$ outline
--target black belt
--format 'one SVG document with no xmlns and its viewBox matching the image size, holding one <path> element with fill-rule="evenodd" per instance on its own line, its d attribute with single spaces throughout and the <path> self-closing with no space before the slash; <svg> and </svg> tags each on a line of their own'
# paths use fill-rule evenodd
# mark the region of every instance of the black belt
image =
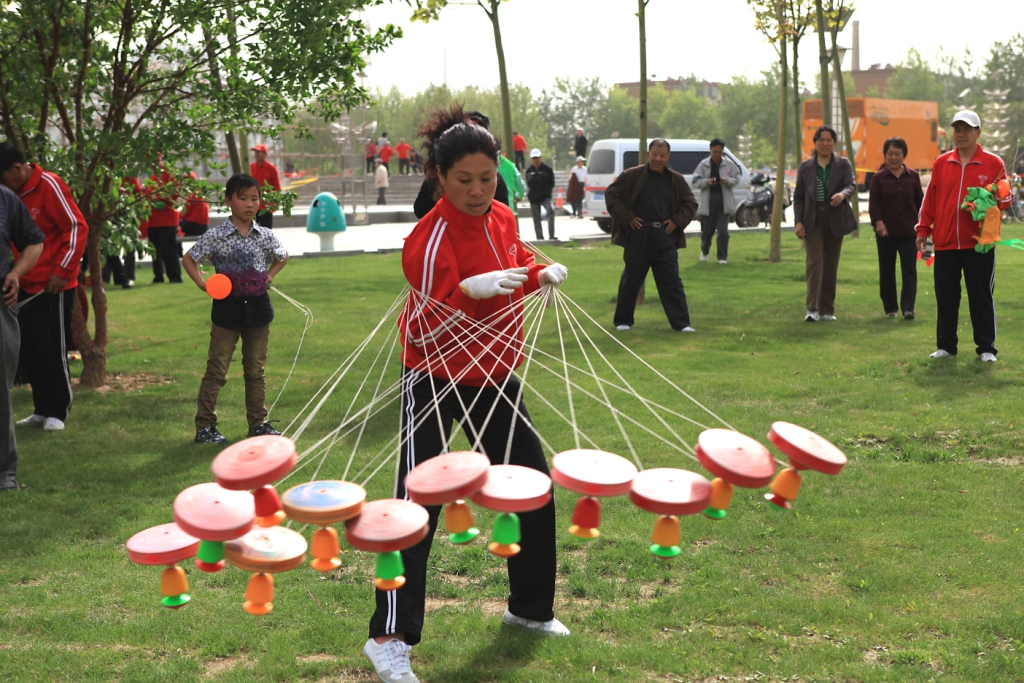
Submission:
<svg viewBox="0 0 1024 683">
<path fill-rule="evenodd" d="M 667 227 L 667 221 L 662 222 L 658 221 L 645 221 L 645 224 L 655 228 L 662 228 Z"/>
</svg>

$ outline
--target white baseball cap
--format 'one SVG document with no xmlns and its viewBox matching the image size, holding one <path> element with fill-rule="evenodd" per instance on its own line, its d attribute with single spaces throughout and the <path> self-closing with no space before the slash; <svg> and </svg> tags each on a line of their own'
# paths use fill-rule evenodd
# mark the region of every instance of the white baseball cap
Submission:
<svg viewBox="0 0 1024 683">
<path fill-rule="evenodd" d="M 581 156 L 577 156 L 576 160 L 577 162 L 582 161 L 586 161 L 585 157 Z"/>
<path fill-rule="evenodd" d="M 964 122 L 974 128 L 981 128 L 981 123 L 978 114 L 971 110 L 961 110 L 955 114 L 955 115 L 951 122 L 951 126 L 958 122 Z"/>
<path fill-rule="evenodd" d="M 542 154 L 540 150 L 535 148 L 536 149 L 531 150 L 530 155 L 531 158 L 540 157 L 542 157 Z"/>
</svg>

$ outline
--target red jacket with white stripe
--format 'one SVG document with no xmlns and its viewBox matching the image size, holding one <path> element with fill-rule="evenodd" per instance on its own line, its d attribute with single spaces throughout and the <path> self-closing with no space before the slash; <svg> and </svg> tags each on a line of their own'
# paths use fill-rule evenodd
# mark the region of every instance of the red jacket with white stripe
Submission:
<svg viewBox="0 0 1024 683">
<path fill-rule="evenodd" d="M 960 161 L 959 152 L 955 149 L 939 156 L 933 164 L 932 175 L 922 204 L 916 229 L 918 237 L 932 236 L 935 251 L 973 249 L 978 242 L 973 238 L 981 235 L 981 221 L 974 221 L 969 211 L 960 208 L 969 187 L 987 187 L 1008 175 L 1001 158 L 986 151 L 979 145 L 975 155 L 963 166 Z M 1009 198 L 1004 202 L 999 203 L 1000 209 L 1008 208 L 1013 198 Z"/>
<path fill-rule="evenodd" d="M 39 293 L 47 286 L 51 275 L 67 280 L 64 291 L 77 288 L 81 260 L 87 244 L 88 227 L 82 214 L 76 204 L 69 188 L 59 176 L 45 171 L 37 164 L 33 164 L 33 173 L 18 193 L 30 215 L 45 237 L 43 252 L 31 270 L 23 276 L 20 282 L 21 288 L 31 294 Z"/>
<path fill-rule="evenodd" d="M 538 289 L 538 275 L 547 266 L 535 263 L 533 255 L 518 239 L 516 219 L 507 206 L 493 200 L 489 214 L 478 217 L 461 212 L 444 195 L 433 209 L 422 218 L 405 241 L 402 260 L 404 273 L 413 290 L 399 320 L 403 346 L 403 361 L 406 367 L 466 385 L 480 386 L 501 382 L 523 359 L 522 307 L 524 296 Z M 470 298 L 460 287 L 460 282 L 469 277 L 493 271 L 528 266 L 528 281 L 513 293 L 480 300 Z"/>
</svg>

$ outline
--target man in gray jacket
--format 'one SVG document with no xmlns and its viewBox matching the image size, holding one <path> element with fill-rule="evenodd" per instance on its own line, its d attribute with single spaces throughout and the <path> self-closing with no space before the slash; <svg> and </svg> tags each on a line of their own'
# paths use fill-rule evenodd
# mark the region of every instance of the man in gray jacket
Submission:
<svg viewBox="0 0 1024 683">
<path fill-rule="evenodd" d="M 701 225 L 701 248 L 700 261 L 707 261 L 713 235 L 717 232 L 717 256 L 719 264 L 727 264 L 729 238 L 728 225 L 737 208 L 733 188 L 741 180 L 741 172 L 738 166 L 730 159 L 724 156 L 724 142 L 717 138 L 710 142 L 710 156 L 699 163 L 692 176 L 692 186 L 700 191 L 697 212 Z"/>
</svg>

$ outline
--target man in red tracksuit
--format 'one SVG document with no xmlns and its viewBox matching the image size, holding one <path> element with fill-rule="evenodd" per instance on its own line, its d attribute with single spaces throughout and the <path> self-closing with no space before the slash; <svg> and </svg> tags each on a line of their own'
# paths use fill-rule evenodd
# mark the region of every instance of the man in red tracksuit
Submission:
<svg viewBox="0 0 1024 683">
<path fill-rule="evenodd" d="M 156 185 L 148 184 L 145 189 L 152 208 L 147 220 L 148 228 L 147 238 L 154 247 L 156 252 L 153 259 L 153 283 L 163 283 L 165 269 L 168 283 L 182 283 L 181 268 L 177 238 L 180 216 L 174 205 L 179 198 L 171 177 L 161 160 L 151 179 Z"/>
<path fill-rule="evenodd" d="M 268 151 L 267 145 L 259 144 L 251 148 L 254 153 L 255 161 L 250 164 L 250 175 L 256 179 L 259 184 L 261 196 L 261 202 L 255 219 L 257 224 L 268 229 L 273 229 L 273 206 L 269 206 L 262 201 L 263 192 L 267 189 L 281 191 L 281 184 L 278 171 L 275 165 L 267 161 Z"/>
<path fill-rule="evenodd" d="M 395 149 L 397 153 L 399 161 L 399 174 L 404 175 L 410 173 L 409 153 L 412 148 L 402 137 Z"/>
<path fill-rule="evenodd" d="M 929 356 L 935 358 L 956 357 L 958 343 L 957 330 L 959 306 L 961 297 L 961 273 L 966 286 L 977 354 L 982 362 L 995 362 L 998 351 L 994 346 L 996 335 L 996 322 L 993 296 L 995 249 L 982 253 L 974 250 L 982 226 L 961 205 L 970 187 L 987 187 L 1006 176 L 1006 169 L 1001 158 L 984 150 L 978 143 L 981 132 L 981 123 L 977 113 L 963 109 L 954 116 L 952 124 L 955 149 L 938 157 L 933 165 L 931 180 L 924 198 L 917 227 L 917 247 L 923 251 L 928 238 L 932 237 L 935 252 L 934 273 L 937 308 L 937 350 Z M 999 208 L 1004 209 L 1010 204 L 1008 199 Z"/>
<path fill-rule="evenodd" d="M 67 362 L 65 332 L 74 300 L 80 265 L 87 241 L 88 227 L 68 187 L 60 177 L 45 171 L 39 165 L 26 163 L 21 151 L 7 142 L 0 145 L 0 182 L 18 194 L 33 220 L 44 235 L 43 252 L 33 267 L 21 279 L 19 322 L 21 337 L 20 367 L 23 375 L 32 388 L 34 411 L 32 415 L 18 422 L 19 426 L 42 426 L 45 431 L 63 431 L 73 399 Z"/>
</svg>

